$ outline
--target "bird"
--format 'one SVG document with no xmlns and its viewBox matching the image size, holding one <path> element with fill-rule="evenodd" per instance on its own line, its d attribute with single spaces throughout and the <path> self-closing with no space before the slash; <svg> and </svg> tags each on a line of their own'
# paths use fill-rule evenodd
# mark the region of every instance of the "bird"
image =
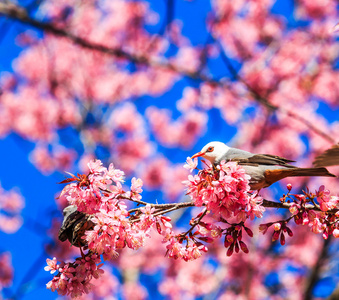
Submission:
<svg viewBox="0 0 339 300">
<path fill-rule="evenodd" d="M 63 211 L 63 215 L 64 217 L 62 225 L 59 231 L 58 236 L 59 240 L 63 242 L 67 240 L 73 245 L 77 247 L 82 247 L 87 246 L 87 240 L 83 239 L 86 230 L 90 230 L 94 228 L 94 224 L 91 220 L 91 215 L 86 214 L 77 210 L 77 206 L 73 205 L 68 205 Z"/>
<path fill-rule="evenodd" d="M 216 141 L 206 144 L 201 151 L 193 155 L 191 158 L 202 157 L 210 161 L 214 165 L 218 165 L 222 160 L 227 162 L 232 161 L 236 162 L 243 167 L 245 171 L 250 177 L 249 183 L 251 190 L 259 190 L 268 187 L 274 183 L 286 177 L 311 176 L 319 176 L 336 177 L 335 175 L 330 173 L 327 169 L 323 167 L 301 168 L 291 165 L 294 161 L 279 156 L 267 154 L 254 154 L 250 152 L 227 146 L 225 143 Z"/>
<path fill-rule="evenodd" d="M 321 155 L 317 156 L 313 164 L 316 167 L 321 167 L 334 166 L 339 165 L 339 143 L 334 145 L 329 149 L 328 149 L 323 153 Z"/>
</svg>

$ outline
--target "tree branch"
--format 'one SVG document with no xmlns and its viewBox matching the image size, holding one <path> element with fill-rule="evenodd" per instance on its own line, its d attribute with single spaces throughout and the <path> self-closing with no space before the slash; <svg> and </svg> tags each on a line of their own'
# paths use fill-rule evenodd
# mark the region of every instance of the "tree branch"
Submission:
<svg viewBox="0 0 339 300">
<path fill-rule="evenodd" d="M 230 59 L 226 54 L 222 46 L 218 40 L 214 39 L 218 45 L 220 50 L 221 56 L 226 66 L 230 72 L 233 79 L 237 80 L 243 83 L 255 99 L 258 102 L 264 106 L 271 111 L 279 111 L 294 119 L 295 119 L 302 123 L 312 131 L 326 140 L 333 144 L 335 144 L 337 141 L 328 134 L 319 129 L 315 126 L 309 121 L 303 117 L 290 110 L 284 108 L 270 103 L 268 100 L 263 97 L 246 82 L 239 74 L 232 64 Z"/>
<path fill-rule="evenodd" d="M 267 208 L 278 208 L 289 209 L 292 205 L 294 203 L 290 203 L 284 202 L 285 203 L 271 201 L 264 199 L 263 202 L 263 206 Z M 321 211 L 320 208 L 314 205 L 310 204 L 305 204 L 304 207 L 309 210 Z M 329 213 L 334 213 L 338 210 L 336 209 L 327 211 Z"/>
<path fill-rule="evenodd" d="M 30 17 L 27 12 L 23 7 L 10 3 L 0 3 L 0 13 L 8 17 L 23 23 L 28 24 L 34 27 L 55 35 L 66 38 L 78 45 L 86 49 L 100 52 L 120 58 L 123 58 L 135 63 L 143 64 L 154 67 L 163 68 L 177 73 L 183 76 L 198 80 L 222 87 L 228 87 L 231 83 L 224 79 L 221 81 L 209 77 L 198 72 L 190 72 L 171 63 L 164 59 L 154 58 L 150 58 L 143 55 L 132 54 L 120 49 L 111 48 L 94 42 L 91 42 L 81 37 L 77 36 L 66 30 L 58 27 L 52 23 L 42 22 Z M 237 79 L 245 85 L 250 93 L 254 96 L 254 100 L 270 110 L 276 111 L 278 110 L 299 121 L 308 127 L 312 131 L 326 140 L 333 144 L 337 142 L 329 135 L 315 127 L 311 122 L 291 111 L 270 103 L 267 99 L 263 98 L 260 94 L 253 90 L 250 86 L 238 73 L 234 68 L 226 54 L 221 51 L 224 60 L 234 79 Z"/>
<path fill-rule="evenodd" d="M 74 34 L 51 23 L 43 22 L 39 21 L 28 16 L 27 11 L 22 7 L 9 3 L 11 4 L 0 3 L 0 13 L 8 17 L 23 23 L 28 24 L 36 28 L 52 34 L 58 36 L 66 38 L 78 45 L 86 49 L 96 51 L 117 57 L 126 59 L 134 63 L 144 64 L 149 66 L 163 68 L 194 79 L 198 79 L 204 81 L 214 84 L 220 84 L 217 80 L 198 73 L 190 72 L 171 63 L 166 60 L 157 58 L 149 58 L 144 55 L 140 55 L 129 53 L 121 49 L 116 48 L 112 48 L 93 42 L 87 40 Z"/>
<path fill-rule="evenodd" d="M 312 270 L 307 282 L 303 300 L 309 300 L 313 298 L 312 295 L 313 289 L 315 285 L 319 278 L 321 268 L 323 265 L 324 261 L 328 258 L 328 254 L 329 248 L 331 241 L 331 236 L 329 236 L 328 239 L 325 239 L 322 244 L 322 248 L 319 254 L 316 262 Z"/>
<path fill-rule="evenodd" d="M 120 199 L 128 200 L 140 204 L 145 205 L 149 204 L 152 207 L 156 209 L 169 209 L 174 210 L 182 208 L 191 207 L 195 206 L 193 201 L 185 202 L 174 203 L 156 204 L 140 201 L 127 197 L 123 196 L 119 196 Z M 292 205 L 294 203 L 280 202 L 276 202 L 264 199 L 263 200 L 262 206 L 266 208 L 289 209 Z M 302 207 L 304 207 L 308 210 L 321 211 L 320 207 L 317 205 L 307 204 Z M 333 210 L 328 210 L 327 213 L 332 214 L 330 213 L 335 213 L 339 210 L 337 209 L 331 209 Z M 136 208 L 129 210 L 129 213 L 131 213 L 139 210 L 141 208 Z M 104 190 L 108 192 L 110 191 L 108 190 Z"/>
</svg>

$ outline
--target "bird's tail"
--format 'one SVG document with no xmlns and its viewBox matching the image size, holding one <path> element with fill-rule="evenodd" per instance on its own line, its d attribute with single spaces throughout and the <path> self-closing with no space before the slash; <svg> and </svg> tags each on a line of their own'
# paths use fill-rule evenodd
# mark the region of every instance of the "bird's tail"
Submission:
<svg viewBox="0 0 339 300">
<path fill-rule="evenodd" d="M 280 169 L 266 170 L 265 173 L 265 178 L 267 185 L 268 186 L 284 178 L 289 177 L 315 176 L 319 176 L 336 177 L 335 175 L 330 173 L 326 168 L 322 167 L 316 167 L 314 168 L 292 168 Z"/>
<path fill-rule="evenodd" d="M 286 176 L 289 177 L 308 176 L 322 176 L 331 177 L 335 177 L 337 176 L 329 172 L 326 168 L 322 167 L 316 167 L 314 168 L 297 168 L 289 169 L 288 171 L 289 175 Z"/>
</svg>

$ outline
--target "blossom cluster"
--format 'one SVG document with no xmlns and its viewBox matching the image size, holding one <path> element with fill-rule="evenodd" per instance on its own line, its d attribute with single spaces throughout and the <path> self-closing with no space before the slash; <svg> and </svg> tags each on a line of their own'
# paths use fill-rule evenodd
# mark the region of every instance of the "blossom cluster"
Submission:
<svg viewBox="0 0 339 300">
<path fill-rule="evenodd" d="M 199 171 L 197 175 L 189 175 L 188 180 L 184 182 L 187 189 L 187 193 L 193 201 L 194 205 L 199 207 L 204 206 L 203 211 L 190 221 L 191 229 L 184 233 L 177 235 L 170 234 L 167 254 L 169 257 L 178 258 L 189 260 L 195 259 L 201 256 L 203 252 L 207 252 L 207 248 L 202 242 L 210 243 L 224 235 L 225 239 L 224 246 L 228 248 L 227 255 L 231 256 L 234 251 L 238 253 L 240 248 L 243 252 L 248 253 L 247 245 L 242 240 L 242 229 L 244 229 L 251 238 L 253 235 L 252 231 L 243 224 L 248 218 L 253 219 L 255 216 L 260 218 L 265 210 L 262 205 L 262 198 L 256 193 L 250 193 L 249 181 L 250 177 L 247 175 L 242 167 L 233 162 L 222 162 L 217 166 L 207 165 L 204 169 Z M 192 172 L 197 166 L 197 159 L 188 158 L 187 163 L 184 167 L 188 169 Z M 207 214 L 210 218 L 209 222 L 202 220 Z M 217 225 L 218 221 L 227 227 Z M 229 223 L 229 220 L 233 220 L 238 223 Z M 182 244 L 186 240 L 186 247 Z"/>
<path fill-rule="evenodd" d="M 59 265 L 56 258 L 51 259 L 47 259 L 47 265 L 44 269 L 52 274 L 57 271 L 58 273 L 51 281 L 46 284 L 47 288 L 53 291 L 57 290 L 59 295 L 68 295 L 74 298 L 78 297 L 85 293 L 88 294 L 94 285 L 90 282 L 93 278 L 97 279 L 105 272 L 101 268 L 103 264 L 100 264 L 100 257 L 94 254 L 90 254 L 81 258 L 77 258 L 74 263 L 69 263 L 61 262 Z"/>
<path fill-rule="evenodd" d="M 339 237 L 339 197 L 337 196 L 330 195 L 330 191 L 323 186 L 322 186 L 314 193 L 307 191 L 302 195 L 290 195 L 295 197 L 289 209 L 293 216 L 296 224 L 301 225 L 308 225 L 314 233 L 322 233 L 324 239 L 327 239 L 331 234 L 335 237 Z M 313 209 L 310 209 L 308 204 L 313 203 Z"/>
<path fill-rule="evenodd" d="M 273 227 L 272 241 L 280 240 L 281 245 L 285 244 L 285 232 L 291 237 L 294 235 L 291 229 L 286 224 L 293 219 L 297 225 L 308 225 L 313 233 L 322 233 L 323 238 L 326 239 L 331 235 L 337 238 L 339 237 L 339 197 L 331 195 L 331 192 L 322 185 L 315 193 L 310 192 L 308 189 L 301 194 L 291 194 L 292 184 L 287 184 L 288 193 L 281 198 L 281 203 L 287 204 L 286 208 L 288 208 L 292 216 L 285 220 L 267 223 L 259 225 L 259 229 L 264 235 L 270 227 Z"/>
<path fill-rule="evenodd" d="M 86 292 L 90 289 L 89 281 L 93 278 L 97 278 L 99 273 L 81 273 L 89 266 L 92 271 L 97 270 L 96 265 L 101 254 L 106 261 L 118 257 L 118 250 L 127 247 L 135 250 L 143 246 L 153 227 L 162 237 L 167 249 L 166 256 L 187 261 L 199 258 L 208 249 L 204 243 L 210 243 L 225 235 L 225 245 L 228 249 L 228 256 L 241 249 L 247 254 L 248 248 L 242 240 L 242 229 L 246 231 L 249 236 L 253 236 L 252 231 L 243 224 L 246 220 L 255 216 L 261 217 L 263 209 L 261 205 L 262 199 L 256 194 L 249 194 L 249 178 L 241 167 L 233 163 L 223 163 L 217 167 L 209 166 L 194 176 L 189 175 L 189 180 L 185 182 L 189 194 L 193 201 L 186 206 L 204 206 L 203 210 L 189 222 L 191 227 L 187 232 L 176 234 L 172 228 L 171 219 L 162 214 L 178 208 L 176 204 L 152 205 L 143 201 L 141 195 L 143 184 L 142 179 L 132 178 L 130 191 L 124 191 L 123 187 L 124 177 L 124 172 L 113 167 L 113 163 L 107 168 L 98 160 L 88 162 L 89 175 L 72 175 L 61 183 L 68 183 L 61 193 L 60 198 L 66 199 L 69 205 L 76 207 L 78 212 L 90 217 L 90 225 L 86 225 L 85 229 L 77 228 L 76 233 L 80 236 L 72 237 L 71 242 L 80 247 L 82 258 L 78 259 L 73 263 L 57 265 L 56 259 L 49 260 L 46 269 L 60 272 L 46 286 L 54 291 L 74 297 Z M 129 200 L 144 206 L 127 211 L 125 201 Z M 189 160 L 185 168 L 192 170 L 196 168 L 197 161 Z M 227 222 L 231 217 L 235 217 L 237 224 Z M 224 229 L 215 223 L 220 222 L 228 226 Z M 213 216 L 211 220 L 202 220 L 207 216 Z M 81 249 L 88 250 L 86 256 Z M 81 278 L 81 281 L 74 281 L 74 278 Z"/>
<path fill-rule="evenodd" d="M 121 170 L 114 168 L 113 163 L 107 168 L 103 166 L 101 161 L 93 160 L 88 163 L 89 175 L 80 174 L 74 175 L 70 173 L 70 177 L 60 183 L 68 183 L 62 191 L 59 198 L 59 202 L 66 202 L 86 217 L 87 223 L 83 230 L 79 228 L 72 232 L 71 243 L 80 247 L 82 258 L 78 259 L 73 263 L 66 263 L 57 264 L 56 259 L 47 260 L 48 266 L 46 270 L 56 271 L 60 272 L 46 286 L 53 291 L 57 290 L 62 295 L 66 294 L 75 297 L 88 292 L 91 287 L 89 283 L 92 278 L 97 278 L 101 271 L 95 273 L 77 274 L 85 269 L 84 264 L 91 264 L 92 272 L 95 268 L 101 254 L 106 261 L 118 257 L 118 251 L 126 247 L 136 250 L 145 245 L 146 238 L 150 236 L 150 232 L 153 227 L 163 236 L 163 242 L 168 244 L 168 256 L 175 256 L 174 251 L 170 252 L 175 246 L 176 236 L 172 230 L 171 219 L 161 214 L 166 212 L 167 204 L 161 205 L 150 204 L 143 201 L 141 195 L 143 184 L 142 179 L 132 177 L 130 190 L 126 191 L 123 188 L 125 174 Z M 206 250 L 202 244 L 197 247 L 195 243 L 190 249 L 185 248 L 186 254 L 179 256 L 186 260 L 199 257 L 197 252 Z M 143 207 L 127 210 L 126 200 L 143 205 Z M 73 278 L 82 278 L 82 280 L 75 282 Z M 174 205 L 168 204 L 171 206 L 170 210 L 176 209 Z M 88 251 L 85 256 L 83 249 Z M 72 214 L 65 216 L 71 218 Z"/>
<path fill-rule="evenodd" d="M 124 179 L 124 172 L 114 168 L 112 163 L 107 170 L 99 160 L 88 162 L 89 174 L 87 175 L 78 174 L 77 176 L 71 174 L 70 178 L 65 179 L 62 183 L 69 183 L 61 193 L 60 198 L 66 198 L 69 204 L 76 206 L 78 211 L 91 216 L 90 220 L 93 225 L 86 229 L 79 238 L 85 241 L 74 246 L 81 246 L 85 245 L 85 249 L 89 250 L 86 257 L 82 252 L 82 259 L 78 259 L 75 263 L 64 264 L 61 268 L 54 260 L 47 263 L 52 270 L 58 270 L 59 274 L 46 286 L 63 294 L 67 293 L 74 297 L 88 291 L 90 287 L 89 282 L 93 277 L 98 278 L 97 273 L 82 274 L 85 268 L 84 264 L 91 267 L 91 272 L 96 270 L 97 261 L 102 254 L 105 261 L 118 256 L 117 250 L 126 247 L 137 249 L 143 245 L 150 229 L 155 223 L 155 219 L 152 215 L 153 211 L 149 205 L 138 209 L 133 216 L 128 212 L 124 199 L 137 202 L 141 201 L 142 183 L 141 179 L 133 178 L 130 191 L 125 192 L 122 187 Z M 74 282 L 73 278 L 79 278 L 79 271 L 83 280 L 79 282 Z"/>
<path fill-rule="evenodd" d="M 213 239 L 204 236 L 198 229 L 196 232 L 192 233 L 194 227 L 199 224 L 201 228 L 206 229 L 207 225 L 205 228 L 202 222 L 200 222 L 202 214 L 197 216 L 197 222 L 193 224 L 192 228 L 188 231 L 180 234 L 175 234 L 171 228 L 167 228 L 166 231 L 159 232 L 165 236 L 163 242 L 167 242 L 167 249 L 166 256 L 171 258 L 178 259 L 182 259 L 186 261 L 194 260 L 202 256 L 203 253 L 208 251 L 207 247 L 203 244 L 200 240 L 207 242 L 213 241 Z M 211 230 L 207 230 L 208 233 Z M 186 246 L 184 243 L 185 240 Z M 216 230 L 220 231 L 219 229 Z"/>
<path fill-rule="evenodd" d="M 136 210 L 131 214 L 127 209 L 126 200 L 142 204 L 147 204 L 141 201 L 142 197 L 141 195 L 143 183 L 141 179 L 132 178 L 130 191 L 124 191 L 122 185 L 124 181 L 124 172 L 115 168 L 111 163 L 108 169 L 103 166 L 100 160 L 93 160 L 88 165 L 90 171 L 88 175 L 83 175 L 73 176 L 62 182 L 72 182 L 63 189 L 60 197 L 65 197 L 70 205 L 75 205 L 78 211 L 91 216 L 91 220 L 94 224 L 90 230 L 87 230 L 82 238 L 86 240 L 88 248 L 99 255 L 103 254 L 105 259 L 110 259 L 117 255 L 116 249 L 124 248 L 126 246 L 133 249 L 137 249 L 143 245 L 150 229 L 155 223 L 155 217 L 151 216 L 154 211 L 149 204 Z"/>
<path fill-rule="evenodd" d="M 250 176 L 246 174 L 244 169 L 235 162 L 226 162 L 222 161 L 217 167 L 209 165 L 204 169 L 200 171 L 197 175 L 189 175 L 188 180 L 184 182 L 187 188 L 187 193 L 191 198 L 196 206 L 206 206 L 214 215 L 217 220 L 226 220 L 234 216 L 238 222 L 245 222 L 248 218 L 253 219 L 256 217 L 261 218 L 265 209 L 261 204 L 263 200 L 257 193 L 250 193 L 250 189 L 249 182 Z M 189 164 L 189 168 L 194 168 L 197 162 L 193 162 L 188 157 Z"/>
<path fill-rule="evenodd" d="M 82 257 L 71 263 L 57 263 L 56 258 L 47 260 L 46 271 L 59 272 L 46 286 L 53 291 L 57 290 L 59 294 L 75 297 L 88 292 L 92 286 L 89 282 L 94 278 L 98 278 L 102 272 L 100 262 L 100 256 L 107 260 L 118 257 L 118 251 L 125 247 L 135 250 L 144 246 L 146 238 L 150 237 L 151 229 L 155 229 L 162 237 L 162 241 L 166 246 L 166 257 L 188 261 L 200 258 L 209 248 L 205 245 L 223 237 L 227 256 L 241 251 L 248 254 L 249 250 L 243 238 L 244 231 L 248 237 L 253 237 L 253 231 L 244 223 L 257 217 L 261 218 L 265 210 L 262 197 L 250 190 L 249 182 L 250 178 L 241 166 L 233 162 L 222 162 L 217 166 L 208 164 L 195 175 L 188 175 L 188 180 L 183 182 L 187 189 L 187 195 L 191 198 L 191 202 L 163 204 L 150 204 L 142 200 L 143 182 L 138 178 L 132 178 L 130 191 L 123 190 L 124 172 L 111 165 L 106 169 L 98 159 L 88 162 L 89 175 L 78 174 L 64 180 L 63 183 L 69 183 L 62 191 L 60 197 L 64 199 L 80 213 L 90 217 L 90 223 L 84 230 L 76 229 L 79 236 L 71 241 L 78 241 Z M 274 205 L 285 205 L 293 215 L 288 219 L 260 225 L 260 229 L 264 234 L 272 226 L 274 230 L 272 237 L 273 242 L 279 239 L 281 244 L 285 245 L 285 234 L 292 236 L 292 231 L 286 224 L 293 218 L 297 224 L 309 224 L 314 232 L 323 232 L 324 238 L 331 234 L 339 237 L 339 225 L 336 219 L 338 213 L 329 213 L 339 207 L 339 198 L 331 195 L 323 186 L 315 194 L 308 192 L 303 195 L 291 194 L 292 185 L 287 185 L 288 193 L 282 197 L 281 202 Z M 171 219 L 163 214 L 180 208 L 190 206 L 202 207 L 201 211 L 191 219 L 188 231 L 177 234 L 172 227 Z M 188 158 L 184 167 L 191 172 L 197 169 L 197 160 Z M 143 206 L 127 210 L 126 200 Z M 88 250 L 86 255 L 82 250 Z"/>
<path fill-rule="evenodd" d="M 273 242 L 279 240 L 281 245 L 285 245 L 286 240 L 285 239 L 285 233 L 286 233 L 291 237 L 293 236 L 293 232 L 292 231 L 287 225 L 287 224 L 289 220 L 285 221 L 278 221 L 273 223 L 271 222 L 266 224 L 262 224 L 259 226 L 259 230 L 264 234 L 266 233 L 268 229 L 272 226 L 274 230 L 272 236 L 272 240 Z"/>
</svg>

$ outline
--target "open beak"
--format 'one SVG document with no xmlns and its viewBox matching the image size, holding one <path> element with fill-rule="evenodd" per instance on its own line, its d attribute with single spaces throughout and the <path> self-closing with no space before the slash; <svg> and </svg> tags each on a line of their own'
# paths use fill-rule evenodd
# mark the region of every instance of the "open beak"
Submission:
<svg viewBox="0 0 339 300">
<path fill-rule="evenodd" d="M 193 159 L 197 157 L 200 157 L 205 155 L 205 152 L 199 152 L 195 154 L 190 158 Z"/>
</svg>

